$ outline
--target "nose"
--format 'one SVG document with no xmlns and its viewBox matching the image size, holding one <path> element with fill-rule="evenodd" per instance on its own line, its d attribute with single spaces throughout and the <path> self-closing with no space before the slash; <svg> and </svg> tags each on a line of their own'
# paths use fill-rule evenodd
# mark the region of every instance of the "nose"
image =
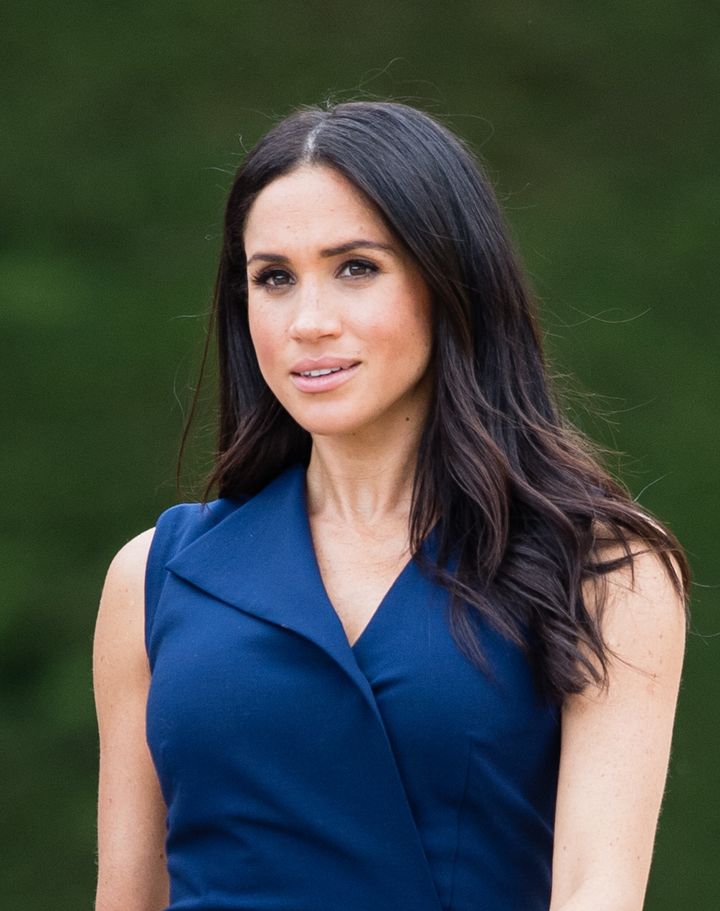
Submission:
<svg viewBox="0 0 720 911">
<path fill-rule="evenodd" d="M 333 303 L 332 294 L 326 290 L 322 290 L 317 282 L 306 281 L 296 294 L 294 303 L 295 307 L 290 327 L 290 335 L 297 340 L 310 341 L 326 337 L 337 337 L 341 330 L 340 317 L 337 305 Z"/>
</svg>

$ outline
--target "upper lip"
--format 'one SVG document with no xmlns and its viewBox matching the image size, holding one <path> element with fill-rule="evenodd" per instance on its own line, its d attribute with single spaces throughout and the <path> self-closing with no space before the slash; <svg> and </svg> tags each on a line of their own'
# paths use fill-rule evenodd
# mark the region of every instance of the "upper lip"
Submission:
<svg viewBox="0 0 720 911">
<path fill-rule="evenodd" d="M 292 373 L 301 373 L 313 370 L 317 370 L 338 368 L 348 368 L 359 363 L 356 359 L 325 356 L 318 358 L 306 358 L 299 361 L 292 365 L 291 370 Z"/>
</svg>

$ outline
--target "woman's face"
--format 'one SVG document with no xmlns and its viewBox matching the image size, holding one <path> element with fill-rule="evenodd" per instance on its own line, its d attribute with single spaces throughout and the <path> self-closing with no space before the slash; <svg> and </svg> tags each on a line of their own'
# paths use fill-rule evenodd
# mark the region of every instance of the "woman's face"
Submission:
<svg viewBox="0 0 720 911">
<path fill-rule="evenodd" d="M 249 328 L 262 375 L 275 396 L 295 420 L 313 435 L 346 435 L 371 429 L 388 433 L 402 421 L 425 422 L 430 394 L 431 314 L 430 292 L 415 265 L 400 247 L 368 200 L 342 175 L 326 166 L 303 166 L 267 185 L 252 205 L 245 225 L 244 242 L 247 260 Z"/>
</svg>

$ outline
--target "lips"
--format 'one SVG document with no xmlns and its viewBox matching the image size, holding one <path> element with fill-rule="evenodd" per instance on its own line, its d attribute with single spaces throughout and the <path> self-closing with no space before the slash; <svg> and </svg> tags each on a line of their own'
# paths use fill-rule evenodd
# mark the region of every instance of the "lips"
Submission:
<svg viewBox="0 0 720 911">
<path fill-rule="evenodd" d="M 308 376 L 315 377 L 323 375 L 327 375 L 344 369 L 340 367 L 334 367 L 336 368 L 318 369 L 319 370 L 304 371 L 299 374 L 302 376 Z"/>
<path fill-rule="evenodd" d="M 296 388 L 303 392 L 312 393 L 326 392 L 334 389 L 348 381 L 356 372 L 360 365 L 357 361 L 345 358 L 324 357 L 316 359 L 306 359 L 293 365 L 291 372 L 291 379 Z"/>
<path fill-rule="evenodd" d="M 291 373 L 299 375 L 327 375 L 328 370 L 334 372 L 356 366 L 358 362 L 352 359 L 327 356 L 314 359 L 304 359 L 295 363 L 291 368 Z"/>
</svg>

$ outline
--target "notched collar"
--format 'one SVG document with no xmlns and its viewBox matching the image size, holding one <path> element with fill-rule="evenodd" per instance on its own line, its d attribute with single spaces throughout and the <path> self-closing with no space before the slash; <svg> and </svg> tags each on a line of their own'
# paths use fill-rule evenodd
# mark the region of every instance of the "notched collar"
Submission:
<svg viewBox="0 0 720 911">
<path fill-rule="evenodd" d="M 376 714 L 378 710 L 369 684 L 357 663 L 340 620 L 325 591 L 312 542 L 307 510 L 304 466 L 298 465 L 286 470 L 257 494 L 238 506 L 214 526 L 175 554 L 165 565 L 166 569 L 216 598 L 237 608 L 309 639 L 331 656 L 361 689 Z"/>
</svg>

